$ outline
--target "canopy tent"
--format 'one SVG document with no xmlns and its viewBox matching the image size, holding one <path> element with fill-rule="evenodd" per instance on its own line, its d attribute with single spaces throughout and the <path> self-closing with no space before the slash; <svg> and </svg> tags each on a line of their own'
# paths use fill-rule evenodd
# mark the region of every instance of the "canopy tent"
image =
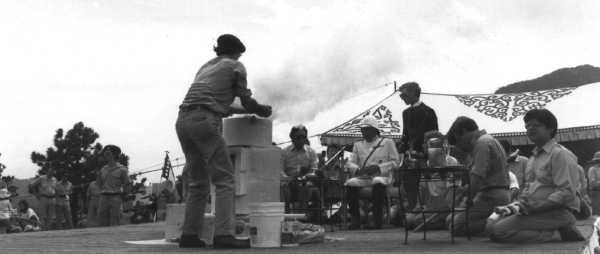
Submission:
<svg viewBox="0 0 600 254">
<path fill-rule="evenodd" d="M 445 134 L 453 122 L 459 116 L 466 116 L 475 120 L 481 129 L 484 129 L 498 138 L 510 140 L 513 145 L 519 146 L 531 144 L 525 134 L 523 116 L 529 110 L 536 108 L 545 108 L 553 112 L 558 120 L 559 130 L 556 138 L 559 142 L 576 141 L 600 138 L 600 116 L 596 110 L 600 108 L 600 101 L 596 98 L 600 93 L 600 83 L 594 83 L 583 86 L 509 94 L 449 94 L 421 93 L 421 100 L 436 111 L 440 131 Z M 321 134 L 321 145 L 349 145 L 362 137 L 358 125 L 363 117 L 371 115 L 379 120 L 383 136 L 399 140 L 402 134 L 402 111 L 408 106 L 400 99 L 398 90 L 394 92 L 387 97 L 353 118 Z"/>
</svg>

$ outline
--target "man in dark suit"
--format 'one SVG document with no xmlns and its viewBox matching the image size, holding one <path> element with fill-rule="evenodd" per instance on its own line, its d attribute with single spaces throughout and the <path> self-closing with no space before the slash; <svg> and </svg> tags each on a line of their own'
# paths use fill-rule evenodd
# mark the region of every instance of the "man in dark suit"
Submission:
<svg viewBox="0 0 600 254">
<path fill-rule="evenodd" d="M 403 111 L 403 133 L 401 145 L 399 151 L 400 154 L 408 154 L 410 159 L 416 159 L 416 165 L 413 163 L 408 163 L 413 167 L 419 165 L 419 161 L 424 161 L 425 157 L 423 148 L 424 140 L 424 134 L 429 131 L 438 130 L 437 117 L 434 110 L 420 101 L 420 97 L 421 89 L 417 82 L 409 82 L 402 85 L 398 90 L 401 92 L 400 97 L 409 107 Z M 409 205 L 408 209 L 411 210 L 415 207 L 417 202 L 418 174 L 403 174 L 404 189 L 407 194 Z"/>
</svg>

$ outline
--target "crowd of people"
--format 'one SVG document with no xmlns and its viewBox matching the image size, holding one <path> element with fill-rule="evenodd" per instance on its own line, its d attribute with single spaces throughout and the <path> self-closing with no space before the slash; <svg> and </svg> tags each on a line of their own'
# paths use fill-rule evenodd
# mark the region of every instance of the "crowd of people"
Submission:
<svg viewBox="0 0 600 254">
<path fill-rule="evenodd" d="M 409 106 L 403 113 L 403 137 L 399 144 L 380 135 L 379 123 L 371 116 L 364 117 L 359 125 L 362 139 L 354 143 L 350 156 L 342 161 L 343 167 L 339 170 L 346 175 L 344 183 L 345 193 L 344 198 L 348 206 L 351 219 L 349 229 L 370 228 L 381 228 L 386 204 L 392 186 L 397 185 L 404 210 L 397 221 L 409 228 L 448 229 L 458 236 L 470 235 L 485 235 L 496 242 L 547 242 L 558 236 L 564 241 L 584 240 L 575 225 L 576 219 L 584 219 L 591 215 L 590 199 L 587 194 L 587 178 L 575 155 L 555 140 L 558 122 L 553 113 L 545 109 L 532 109 L 524 115 L 524 129 L 534 146 L 530 158 L 525 157 L 506 140 L 499 141 L 477 125 L 474 120 L 463 116 L 456 118 L 445 136 L 439 132 L 435 111 L 420 101 L 420 86 L 412 81 L 400 87 L 400 98 Z M 294 126 L 290 134 L 293 143 L 283 150 L 282 188 L 285 202 L 297 207 L 299 201 L 309 205 L 320 198 L 314 196 L 319 183 L 305 184 L 316 177 L 321 176 L 328 166 L 317 168 L 315 152 L 306 144 L 307 129 L 303 126 Z M 446 181 L 420 181 L 421 176 L 418 170 L 402 170 L 410 168 L 420 168 L 463 165 L 468 171 L 469 179 L 453 185 Z M 596 164 L 589 169 L 588 174 L 591 189 L 600 189 L 600 152 L 593 157 Z M 458 207 L 469 208 L 469 213 L 456 213 L 453 218 L 448 212 L 454 202 Z M 423 223 L 420 213 L 422 209 L 439 211 L 428 216 Z M 451 151 L 461 157 L 457 159 L 451 155 Z M 370 202 L 368 206 L 360 205 L 363 201 Z M 373 217 L 370 222 L 360 217 Z"/>
<path fill-rule="evenodd" d="M 445 135 L 439 132 L 436 112 L 420 100 L 421 87 L 416 82 L 409 82 L 399 87 L 400 97 L 409 107 L 402 112 L 403 134 L 400 143 L 382 135 L 378 120 L 371 116 L 364 117 L 358 127 L 363 138 L 354 143 L 348 157 L 344 158 L 345 147 L 330 146 L 325 153 L 318 156 L 310 146 L 307 127 L 301 125 L 293 127 L 289 134 L 292 144 L 282 149 L 282 197 L 288 211 L 323 207 L 324 195 L 334 197 L 329 202 L 346 201 L 351 219 L 349 229 L 382 228 L 385 214 L 390 215 L 391 191 L 397 190 L 402 209 L 396 222 L 411 228 L 425 227 L 451 230 L 455 235 L 482 234 L 497 242 L 543 242 L 551 240 L 557 231 L 563 241 L 576 241 L 584 239 L 575 226 L 575 219 L 589 217 L 589 199 L 586 194 L 587 183 L 585 174 L 575 155 L 555 140 L 558 124 L 556 117 L 547 109 L 532 109 L 524 115 L 524 129 L 534 146 L 531 157 L 525 157 L 508 142 L 500 142 L 468 117 L 457 117 Z M 272 107 L 257 103 L 247 85 L 245 66 L 238 60 L 247 48 L 235 35 L 225 34 L 220 36 L 214 49 L 217 56 L 201 66 L 179 109 L 175 129 L 186 160 L 181 179 L 176 185 L 186 206 L 179 246 L 183 248 L 207 246 L 199 234 L 203 224 L 210 184 L 215 185 L 215 221 L 214 248 L 250 248 L 249 241 L 235 238 L 234 191 L 235 186 L 234 171 L 222 133 L 222 118 L 237 113 L 251 113 L 265 118 L 271 115 Z M 25 231 L 73 227 L 69 198 L 73 187 L 64 175 L 55 176 L 53 167 L 29 185 L 39 204 L 37 214 L 26 201 L 19 202 L 17 210 L 12 208 L 6 189 L 0 189 L 0 233 L 11 229 Z M 117 146 L 107 144 L 102 151 L 107 164 L 98 171 L 96 180 L 89 184 L 87 192 L 88 207 L 87 226 L 111 226 L 120 224 L 124 197 L 131 185 L 127 168 L 116 161 L 121 151 Z M 468 177 L 462 181 L 423 182 L 421 172 L 412 169 L 463 165 L 468 172 Z M 600 190 L 600 153 L 596 153 L 588 175 L 591 190 Z M 158 194 L 157 217 L 165 218 L 165 204 L 176 200 L 175 196 L 168 192 Z M 440 210 L 422 222 L 415 216 L 423 209 Z M 469 209 L 469 213 L 448 214 L 454 204 Z M 240 98 L 243 109 L 231 107 L 236 96 Z M 325 183 L 322 179 L 338 179 L 341 185 Z"/>
<path fill-rule="evenodd" d="M 167 204 L 176 202 L 176 195 L 172 181 L 163 182 L 158 192 L 146 195 L 146 187 L 143 183 L 139 184 L 132 184 L 128 173 L 128 169 L 115 160 L 121 153 L 120 148 L 114 145 L 108 145 L 103 148 L 102 156 L 106 164 L 96 172 L 96 179 L 88 184 L 85 199 L 87 211 L 82 224 L 77 226 L 93 227 L 100 226 L 113 226 L 123 224 L 122 218 L 125 213 L 132 212 L 130 223 L 136 223 L 165 220 Z M 64 173 L 56 175 L 56 168 L 51 165 L 44 174 L 31 181 L 29 185 L 29 192 L 36 198 L 32 200 L 22 199 L 18 200 L 18 207 L 14 209 L 11 202 L 16 196 L 8 192 L 5 185 L 0 186 L 0 229 L 0 233 L 11 233 L 74 228 L 73 217 L 71 206 L 71 197 L 73 190 L 73 186 Z M 34 203 L 33 208 L 30 201 Z"/>
</svg>

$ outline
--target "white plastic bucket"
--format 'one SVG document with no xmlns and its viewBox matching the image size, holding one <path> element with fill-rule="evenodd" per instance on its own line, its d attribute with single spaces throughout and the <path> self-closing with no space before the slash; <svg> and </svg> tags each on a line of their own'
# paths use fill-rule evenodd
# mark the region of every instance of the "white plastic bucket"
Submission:
<svg viewBox="0 0 600 254">
<path fill-rule="evenodd" d="M 262 248 L 275 247 L 281 247 L 281 223 L 284 219 L 284 203 L 280 202 L 263 202 L 261 203 L 252 203 L 249 205 L 250 213 L 250 242 L 252 247 Z"/>
<path fill-rule="evenodd" d="M 166 214 L 165 237 L 166 241 L 176 241 L 181 235 L 185 212 L 185 204 L 167 204 Z M 205 213 L 203 227 L 201 231 L 202 232 L 200 237 L 206 244 L 212 245 L 213 241 L 214 231 L 214 221 L 215 217 L 213 214 Z"/>
</svg>

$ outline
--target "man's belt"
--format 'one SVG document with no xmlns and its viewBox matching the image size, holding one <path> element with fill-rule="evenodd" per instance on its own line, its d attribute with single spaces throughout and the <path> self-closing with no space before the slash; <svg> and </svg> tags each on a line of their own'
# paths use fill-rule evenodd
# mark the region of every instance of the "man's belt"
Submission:
<svg viewBox="0 0 600 254">
<path fill-rule="evenodd" d="M 481 189 L 482 193 L 483 191 L 500 190 L 510 190 L 509 186 L 488 186 Z"/>
<path fill-rule="evenodd" d="M 101 195 L 110 196 L 115 196 L 123 194 L 120 192 L 112 193 L 108 192 L 105 192 L 101 193 Z"/>
<path fill-rule="evenodd" d="M 55 195 L 51 195 L 41 194 L 40 196 L 47 198 L 54 198 L 57 196 Z"/>
<path fill-rule="evenodd" d="M 69 196 L 67 195 L 56 195 L 56 197 L 61 198 L 66 198 Z"/>
<path fill-rule="evenodd" d="M 224 114 L 217 112 L 210 108 L 206 105 L 196 104 L 193 104 L 189 105 L 180 105 L 179 108 L 180 111 L 185 112 L 201 109 L 212 114 L 214 114 L 220 117 L 223 117 L 224 115 Z"/>
</svg>

